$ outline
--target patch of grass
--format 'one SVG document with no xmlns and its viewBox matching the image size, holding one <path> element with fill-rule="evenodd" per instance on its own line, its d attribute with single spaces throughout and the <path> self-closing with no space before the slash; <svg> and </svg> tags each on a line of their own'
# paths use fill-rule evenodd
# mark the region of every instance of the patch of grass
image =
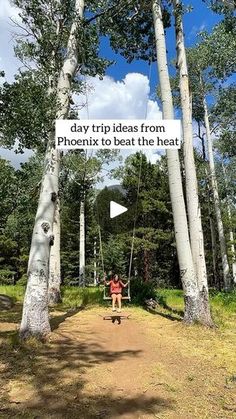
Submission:
<svg viewBox="0 0 236 419">
<path fill-rule="evenodd" d="M 224 292 L 210 293 L 210 300 L 211 306 L 217 309 L 221 309 L 225 312 L 230 313 L 236 313 L 236 291 L 224 293 Z M 179 309 L 183 309 L 184 305 L 183 294 L 183 290 L 169 289 L 157 289 L 156 293 L 158 302 L 159 300 L 161 305 L 163 301 L 164 303 L 172 308 Z"/>
<path fill-rule="evenodd" d="M 232 292 L 219 292 L 215 294 L 211 295 L 210 299 L 213 307 L 220 308 L 224 311 L 228 313 L 236 313 L 236 292 L 234 291 Z"/>
<path fill-rule="evenodd" d="M 229 293 L 221 292 L 210 292 L 210 303 L 213 316 L 215 322 L 218 327 L 232 327 L 232 322 L 235 321 L 236 311 L 236 292 L 234 291 Z M 174 289 L 156 289 L 156 297 L 160 305 L 169 313 L 177 312 L 181 312 L 184 308 L 183 290 Z"/>
<path fill-rule="evenodd" d="M 63 302 L 57 306 L 60 310 L 76 308 L 83 306 L 96 305 L 105 306 L 110 305 L 110 301 L 103 301 L 103 288 L 93 287 L 83 288 L 67 286 L 62 286 L 61 289 Z M 214 291 L 210 293 L 210 302 L 214 320 L 219 327 L 227 327 L 228 324 L 231 327 L 236 315 L 236 293 L 235 291 L 228 293 Z M 154 292 L 156 293 L 156 298 L 163 310 L 168 314 L 177 314 L 181 316 L 184 306 L 183 291 L 178 289 L 158 289 Z M 0 294 L 5 294 L 12 298 L 15 303 L 22 303 L 24 297 L 25 287 L 20 285 L 0 285 Z M 131 303 L 132 307 L 139 304 L 134 295 L 131 294 L 132 299 Z"/>
<path fill-rule="evenodd" d="M 12 298 L 14 302 L 23 302 L 25 290 L 25 287 L 20 285 L 0 285 L 0 294 L 4 294 Z"/>
<path fill-rule="evenodd" d="M 211 308 L 214 320 L 217 326 L 221 328 L 225 328 L 229 329 L 233 328 L 235 323 L 236 317 L 236 292 L 234 291 L 229 293 L 223 292 L 214 293 L 210 293 Z"/>
<path fill-rule="evenodd" d="M 30 359 L 36 354 L 40 351 L 39 350 L 45 347 L 46 342 L 42 340 L 40 340 L 35 337 L 31 337 L 26 340 L 22 340 L 20 339 L 18 330 L 9 331 L 0 348 L 1 352 L 2 351 L 9 354 L 9 357 L 14 356 L 14 360 L 17 355 L 18 360 L 19 359 L 25 355 L 29 356 Z"/>
<path fill-rule="evenodd" d="M 102 289 L 98 288 L 84 288 L 64 286 L 61 288 L 62 298 L 63 302 L 57 307 L 61 308 L 78 308 L 82 306 L 95 305 L 103 305 L 103 296 Z"/>
<path fill-rule="evenodd" d="M 228 377 L 226 377 L 226 384 L 232 383 L 236 385 L 236 374 L 234 375 L 232 375 Z"/>
<path fill-rule="evenodd" d="M 63 300 L 62 304 L 58 305 L 58 307 L 65 308 L 77 308 L 81 306 L 101 304 L 103 303 L 103 290 L 100 288 L 83 288 L 66 286 L 62 286 L 61 291 Z M 0 294 L 4 294 L 12 298 L 14 302 L 23 302 L 25 290 L 25 287 L 20 285 L 0 285 Z"/>
<path fill-rule="evenodd" d="M 170 307 L 171 309 L 178 310 L 183 310 L 184 308 L 183 292 L 182 290 L 174 289 L 157 289 L 156 294 L 157 302 L 158 300 L 161 306 L 162 304 L 164 308 L 166 307 Z"/>
<path fill-rule="evenodd" d="M 178 392 L 178 391 L 177 387 L 176 387 L 172 385 L 167 384 L 169 383 L 165 383 L 166 390 L 173 393 Z"/>
<path fill-rule="evenodd" d="M 0 310 L 0 322 L 7 323 L 19 323 L 19 322 L 21 318 L 22 305 L 19 303 L 15 305 L 12 308 L 8 310 Z"/>
</svg>

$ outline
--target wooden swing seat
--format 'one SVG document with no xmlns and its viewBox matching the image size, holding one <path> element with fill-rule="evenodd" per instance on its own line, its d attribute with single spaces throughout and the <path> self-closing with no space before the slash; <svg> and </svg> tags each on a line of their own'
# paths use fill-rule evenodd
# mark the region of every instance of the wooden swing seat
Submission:
<svg viewBox="0 0 236 419">
<path fill-rule="evenodd" d="M 131 300 L 131 297 L 127 296 L 122 296 L 122 300 Z M 103 299 L 106 300 L 110 300 L 113 299 L 109 296 L 104 296 Z"/>
</svg>

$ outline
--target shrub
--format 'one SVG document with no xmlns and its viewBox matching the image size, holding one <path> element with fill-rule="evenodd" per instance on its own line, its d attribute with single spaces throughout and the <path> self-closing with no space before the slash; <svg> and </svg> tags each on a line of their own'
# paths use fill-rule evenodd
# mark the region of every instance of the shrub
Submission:
<svg viewBox="0 0 236 419">
<path fill-rule="evenodd" d="M 1 269 L 0 272 L 0 284 L 3 285 L 13 285 L 14 283 L 14 277 L 16 273 L 17 272 L 12 271 L 8 269 Z"/>
<path fill-rule="evenodd" d="M 26 286 L 27 282 L 27 278 L 28 279 L 26 274 L 25 274 L 20 278 L 21 279 L 17 281 L 17 285 L 24 286 Z"/>
<path fill-rule="evenodd" d="M 155 299 L 156 295 L 155 290 L 155 283 L 150 281 L 148 282 L 143 281 L 143 280 L 144 279 L 135 277 L 136 278 L 132 278 L 130 283 L 131 289 L 131 295 L 132 303 L 137 304 L 143 305 L 146 299 Z"/>
</svg>

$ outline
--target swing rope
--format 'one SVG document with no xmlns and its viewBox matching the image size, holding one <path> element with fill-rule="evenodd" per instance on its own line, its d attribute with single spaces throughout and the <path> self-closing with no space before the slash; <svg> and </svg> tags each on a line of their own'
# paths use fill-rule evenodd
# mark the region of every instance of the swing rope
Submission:
<svg viewBox="0 0 236 419">
<path fill-rule="evenodd" d="M 142 165 L 143 158 L 143 154 L 141 151 L 140 156 L 139 174 L 138 181 L 137 196 L 136 200 L 136 204 L 134 220 L 133 231 L 131 247 L 131 251 L 130 258 L 128 276 L 128 281 L 130 284 L 131 273 L 132 269 L 133 257 L 134 249 L 134 245 L 136 233 L 136 226 L 138 207 L 138 201 L 140 190 L 141 181 Z M 150 85 L 151 76 L 152 64 L 152 57 L 149 63 L 149 73 L 148 77 L 149 85 Z M 145 120 L 147 119 L 148 107 L 148 98 L 147 100 L 145 114 Z"/>
<path fill-rule="evenodd" d="M 140 190 L 141 181 L 142 163 L 143 155 L 144 154 L 140 153 L 140 159 L 139 172 L 138 183 L 137 194 L 135 210 L 134 222 L 133 226 L 133 230 L 131 246 L 130 260 L 129 264 L 128 279 L 129 284 L 130 282 L 131 274 L 133 258 L 134 247 L 134 243 L 136 234 L 136 226 L 138 207 L 138 201 Z"/>
<path fill-rule="evenodd" d="M 128 277 L 128 296 L 122 298 L 130 300 L 131 299 L 130 292 L 130 282 L 132 269 L 134 249 L 134 245 L 136 234 L 136 226 L 138 211 L 138 201 L 140 192 L 141 180 L 143 154 L 144 153 L 140 152 L 140 159 L 139 170 L 137 190 L 137 195 L 136 200 L 134 220 L 131 247 L 129 266 Z M 100 224 L 98 207 L 96 202 L 96 204 L 98 223 L 99 245 L 100 249 L 101 261 L 103 272 L 105 272 L 104 261 L 103 248 L 102 241 Z M 85 90 L 86 104 L 87 119 L 90 119 L 89 106 L 89 101 L 87 89 L 87 79 L 84 75 L 85 86 Z M 148 80 L 150 85 L 152 65 L 152 57 L 149 63 L 149 71 Z M 147 119 L 148 107 L 149 98 L 147 100 L 145 114 L 145 119 Z M 110 297 L 106 297 L 105 292 L 107 287 L 104 287 L 104 299 L 110 299 Z"/>
<path fill-rule="evenodd" d="M 102 245 L 101 230 L 99 221 L 99 217 L 98 219 L 98 227 L 99 239 L 100 253 L 101 257 L 101 261 L 103 273 L 105 272 L 104 264 L 103 249 Z"/>
</svg>

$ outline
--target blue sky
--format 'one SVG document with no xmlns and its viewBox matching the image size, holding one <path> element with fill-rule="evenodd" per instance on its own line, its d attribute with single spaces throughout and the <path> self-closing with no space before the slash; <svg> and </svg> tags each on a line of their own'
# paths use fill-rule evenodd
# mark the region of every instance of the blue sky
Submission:
<svg viewBox="0 0 236 419">
<path fill-rule="evenodd" d="M 16 18 L 17 14 L 13 7 L 10 6 L 10 0 L 0 0 L 0 31 L 1 39 L 5 41 L 1 44 L 0 53 L 0 64 L 6 71 L 7 80 L 11 80 L 19 65 L 19 63 L 14 56 L 13 46 L 14 42 L 14 28 L 9 18 L 11 17 Z M 212 12 L 202 0 L 185 0 L 183 3 L 193 8 L 192 12 L 185 14 L 184 21 L 185 43 L 187 47 L 194 45 L 197 33 L 201 30 L 205 30 L 209 31 L 216 23 L 220 21 L 222 17 Z M 101 43 L 100 54 L 110 59 L 114 59 L 116 63 L 108 68 L 107 74 L 117 80 L 122 80 L 128 72 L 139 72 L 148 75 L 149 71 L 148 64 L 142 61 L 135 61 L 130 64 L 126 63 L 125 59 L 119 55 L 114 53 L 109 46 L 108 40 L 103 39 Z M 175 39 L 173 27 L 168 29 L 166 33 L 167 34 L 167 47 L 169 58 L 173 58 L 175 55 Z M 156 69 L 153 65 L 151 81 L 151 92 L 153 92 L 157 84 Z"/>
<path fill-rule="evenodd" d="M 155 100 L 155 90 L 158 83 L 156 65 L 152 64 L 150 86 L 147 79 L 149 72 L 149 68 L 148 64 L 142 61 L 134 61 L 130 64 L 126 63 L 125 59 L 111 50 L 108 40 L 103 39 L 101 43 L 100 52 L 102 56 L 116 61 L 116 63 L 109 67 L 106 73 L 108 77 L 101 83 L 96 80 L 89 79 L 95 90 L 90 99 L 90 105 L 92 109 L 93 118 L 106 118 L 108 114 L 110 118 L 116 118 L 125 119 L 125 111 L 129 111 L 133 119 L 144 118 L 144 112 L 145 108 L 149 108 L 151 117 L 160 119 L 160 110 Z M 10 82 L 14 80 L 14 75 L 22 65 L 14 56 L 14 31 L 16 30 L 9 18 L 17 19 L 17 10 L 12 7 L 9 0 L 0 0 L 0 39 L 5 41 L 1 43 L 0 50 L 0 69 L 4 70 L 6 74 L 6 80 Z M 185 41 L 187 47 L 195 44 L 197 33 L 202 30 L 209 30 L 222 18 L 208 9 L 205 3 L 200 0 L 184 1 L 185 5 L 192 5 L 193 11 L 184 15 L 184 23 Z M 4 157 L 12 161 L 14 165 L 19 166 L 19 162 L 27 159 L 30 154 L 29 150 L 23 155 L 15 155 L 12 151 L 0 149 L 0 154 Z M 168 55 L 171 59 L 175 57 L 175 37 L 173 27 L 167 30 L 167 45 Z M 120 102 L 120 113 L 117 115 L 116 96 L 118 95 Z M 107 93 L 105 99 L 103 92 L 105 88 Z M 141 107 L 136 104 L 140 102 L 143 102 Z M 140 89 L 140 95 L 139 95 L 136 88 Z M 137 78 L 137 73 L 141 76 Z"/>
<path fill-rule="evenodd" d="M 203 30 L 210 31 L 213 26 L 222 19 L 222 17 L 212 12 L 202 0 L 190 0 L 182 2 L 187 6 L 191 5 L 193 9 L 191 12 L 184 15 L 184 22 L 185 44 L 188 47 L 193 46 L 196 42 L 198 32 Z M 139 72 L 149 77 L 149 64 L 141 60 L 134 61 L 129 65 L 124 58 L 118 54 L 115 54 L 109 46 L 109 39 L 102 39 L 100 51 L 101 55 L 117 62 L 107 69 L 107 74 L 117 80 L 123 79 L 128 72 Z M 173 26 L 166 30 L 166 39 L 168 55 L 169 59 L 174 58 L 176 54 L 175 45 L 175 38 L 174 29 Z M 150 82 L 151 86 L 151 94 L 154 93 L 158 82 L 157 73 L 155 64 L 152 65 Z"/>
</svg>

